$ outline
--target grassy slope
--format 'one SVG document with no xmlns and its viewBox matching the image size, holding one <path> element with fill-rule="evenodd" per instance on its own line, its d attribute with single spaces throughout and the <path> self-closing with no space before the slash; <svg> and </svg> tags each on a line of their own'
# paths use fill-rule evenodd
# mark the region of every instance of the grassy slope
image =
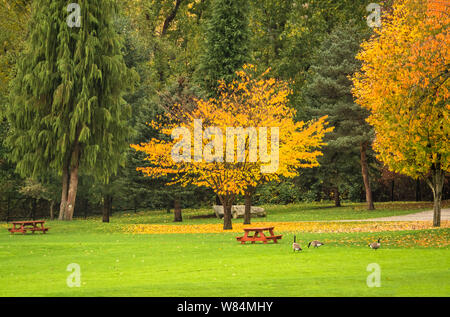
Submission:
<svg viewBox="0 0 450 317">
<path fill-rule="evenodd" d="M 402 247 L 394 242 L 407 235 L 414 237 L 422 235 L 442 236 L 448 240 L 449 229 L 430 230 L 419 232 L 391 232 L 381 234 L 385 243 L 382 249 L 375 251 L 368 248 L 366 244 L 379 236 L 374 233 L 329 234 L 296 234 L 303 247 L 311 239 L 325 240 L 328 244 L 318 249 L 305 249 L 301 254 L 291 252 L 292 234 L 285 234 L 278 245 L 270 244 L 241 245 L 235 241 L 235 234 L 225 233 L 219 234 L 132 235 L 119 232 L 121 223 L 130 223 L 132 216 L 113 218 L 112 224 L 103 224 L 96 220 L 67 223 L 53 222 L 48 235 L 11 235 L 2 227 L 0 231 L 0 296 L 296 296 L 446 296 L 450 295 L 449 248 Z M 80 263 L 82 275 L 82 288 L 69 288 L 66 284 L 67 273 L 66 268 L 69 263 Z M 382 284 L 380 288 L 369 288 L 366 284 L 367 273 L 366 268 L 369 263 L 378 263 L 381 267 Z M 283 221 L 278 216 L 273 221 Z M 281 217 L 285 212 L 279 211 Z M 198 219 L 209 221 L 214 219 Z"/>
</svg>

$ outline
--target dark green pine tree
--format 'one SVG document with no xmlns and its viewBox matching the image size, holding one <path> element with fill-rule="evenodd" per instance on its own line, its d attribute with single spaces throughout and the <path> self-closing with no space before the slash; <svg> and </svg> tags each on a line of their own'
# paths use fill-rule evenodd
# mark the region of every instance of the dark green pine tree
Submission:
<svg viewBox="0 0 450 317">
<path fill-rule="evenodd" d="M 249 45 L 250 35 L 249 31 L 248 10 L 249 5 L 248 0 L 212 0 L 210 15 L 206 23 L 206 40 L 204 44 L 204 53 L 201 58 L 196 74 L 196 81 L 208 95 L 212 96 L 215 94 L 218 84 L 218 80 L 224 80 L 229 83 L 235 76 L 235 72 L 241 68 L 245 63 L 249 62 Z"/>
<path fill-rule="evenodd" d="M 352 86 L 350 78 L 361 66 L 359 61 L 355 57 L 359 50 L 360 44 L 369 34 L 368 29 L 350 22 L 343 26 L 337 26 L 324 40 L 314 59 L 307 76 L 307 80 L 303 90 L 303 103 L 299 110 L 300 116 L 306 119 L 328 115 L 330 124 L 336 129 L 327 135 L 326 140 L 328 144 L 324 149 L 324 155 L 320 159 L 320 167 L 314 170 L 315 175 L 323 185 L 334 193 L 336 206 L 340 205 L 340 190 L 344 184 L 355 181 L 349 178 L 358 167 L 359 160 L 365 191 L 368 209 L 374 209 L 369 179 L 367 152 L 374 133 L 365 120 L 368 114 L 366 110 L 355 104 L 351 91 Z"/>
<path fill-rule="evenodd" d="M 109 0 L 85 0 L 76 2 L 80 5 L 81 21 L 80 27 L 70 27 L 68 21 L 68 2 L 64 0 L 39 0 L 34 2 L 33 15 L 30 24 L 26 50 L 18 62 L 18 73 L 12 84 L 11 105 L 7 111 L 7 115 L 11 128 L 6 142 L 11 149 L 11 159 L 17 163 L 17 169 L 20 175 L 38 177 L 46 174 L 51 170 L 57 170 L 62 178 L 62 190 L 59 220 L 71 220 L 73 215 L 80 171 L 107 182 L 110 176 L 116 172 L 119 165 L 123 164 L 131 130 L 127 125 L 130 109 L 122 97 L 125 92 L 132 87 L 138 75 L 125 65 L 122 54 L 122 40 L 113 27 L 113 18 L 117 11 L 116 2 Z"/>
</svg>

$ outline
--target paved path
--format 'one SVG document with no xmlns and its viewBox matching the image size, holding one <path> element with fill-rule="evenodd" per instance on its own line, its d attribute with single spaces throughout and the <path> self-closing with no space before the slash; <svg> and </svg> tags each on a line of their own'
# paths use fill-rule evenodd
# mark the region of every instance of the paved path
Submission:
<svg viewBox="0 0 450 317">
<path fill-rule="evenodd" d="M 377 218 L 364 219 L 354 220 L 341 220 L 342 222 L 365 221 L 432 221 L 433 219 L 433 210 L 429 210 L 431 211 L 426 211 L 417 213 L 398 216 L 394 216 Z M 450 220 L 450 209 L 442 209 L 441 212 L 441 221 Z"/>
</svg>

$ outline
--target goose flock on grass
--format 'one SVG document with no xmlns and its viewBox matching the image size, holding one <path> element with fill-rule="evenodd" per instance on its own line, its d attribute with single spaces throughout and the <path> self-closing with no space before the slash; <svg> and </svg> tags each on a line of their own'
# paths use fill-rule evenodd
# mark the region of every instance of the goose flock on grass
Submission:
<svg viewBox="0 0 450 317">
<path fill-rule="evenodd" d="M 296 237 L 294 234 L 294 241 L 292 245 L 293 251 L 302 251 L 302 249 L 299 243 L 296 242 Z M 372 249 L 376 250 L 380 248 L 381 247 L 380 238 L 377 241 L 377 242 L 370 243 L 368 246 Z M 315 248 L 317 248 L 325 244 L 317 240 L 312 240 L 314 241 L 309 242 L 308 247 L 312 246 Z"/>
</svg>

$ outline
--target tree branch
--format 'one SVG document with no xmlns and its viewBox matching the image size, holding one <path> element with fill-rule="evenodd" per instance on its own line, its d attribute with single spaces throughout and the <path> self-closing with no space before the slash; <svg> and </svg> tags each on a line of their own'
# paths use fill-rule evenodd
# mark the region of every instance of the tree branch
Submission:
<svg viewBox="0 0 450 317">
<path fill-rule="evenodd" d="M 184 1 L 182 0 L 176 0 L 175 6 L 165 20 L 163 26 L 161 34 L 161 37 L 165 36 L 169 27 L 171 23 L 175 18 L 178 11 L 180 4 Z"/>
</svg>

